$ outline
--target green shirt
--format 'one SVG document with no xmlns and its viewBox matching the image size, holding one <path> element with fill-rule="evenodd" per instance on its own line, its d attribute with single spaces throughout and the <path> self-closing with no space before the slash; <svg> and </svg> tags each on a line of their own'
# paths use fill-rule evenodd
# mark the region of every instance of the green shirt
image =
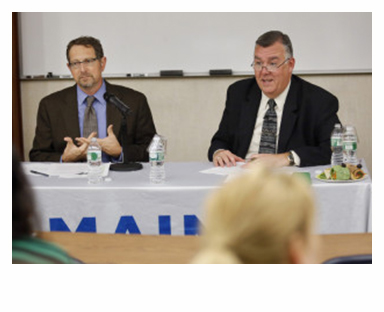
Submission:
<svg viewBox="0 0 384 312">
<path fill-rule="evenodd" d="M 82 263 L 77 260 L 71 257 L 63 250 L 59 247 L 54 244 L 38 238 L 34 237 L 26 237 L 22 239 L 12 240 L 12 263 L 22 263 L 45 264 L 52 264 L 56 263 L 67 264 Z"/>
</svg>

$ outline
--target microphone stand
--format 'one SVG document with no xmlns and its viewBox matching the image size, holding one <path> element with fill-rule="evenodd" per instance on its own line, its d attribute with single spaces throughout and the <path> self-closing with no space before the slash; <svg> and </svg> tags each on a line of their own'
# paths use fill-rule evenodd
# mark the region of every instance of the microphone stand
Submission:
<svg viewBox="0 0 384 312">
<path fill-rule="evenodd" d="M 125 113 L 121 112 L 122 116 L 122 122 L 120 132 L 120 138 L 121 138 L 124 161 L 123 163 L 115 163 L 110 165 L 110 170 L 115 171 L 134 171 L 141 170 L 143 167 L 141 163 L 127 161 L 128 150 L 127 125 L 127 117 L 128 113 Z"/>
</svg>

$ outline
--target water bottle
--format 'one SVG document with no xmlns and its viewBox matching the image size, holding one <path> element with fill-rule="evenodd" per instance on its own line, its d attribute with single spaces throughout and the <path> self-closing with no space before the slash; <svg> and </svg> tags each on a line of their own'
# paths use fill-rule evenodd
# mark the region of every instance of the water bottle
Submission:
<svg viewBox="0 0 384 312">
<path fill-rule="evenodd" d="M 161 184 L 165 182 L 165 172 L 164 161 L 166 149 L 166 143 L 165 138 L 156 134 L 153 138 L 148 149 L 149 154 L 150 170 L 150 183 L 155 184 Z"/>
<path fill-rule="evenodd" d="M 102 178 L 102 154 L 100 145 L 98 143 L 96 138 L 92 138 L 90 143 L 88 147 L 87 155 L 88 169 L 88 183 L 91 184 L 96 184 L 101 182 Z"/>
<path fill-rule="evenodd" d="M 342 134 L 343 136 L 341 124 L 335 124 L 334 130 L 332 131 L 331 136 L 331 150 L 332 148 L 331 165 L 333 166 L 337 165 L 341 165 L 343 162 L 343 147 Z"/>
<path fill-rule="evenodd" d="M 357 165 L 358 164 L 357 151 L 357 135 L 354 126 L 348 125 L 346 125 L 343 131 L 343 135 L 342 137 L 343 141 L 343 145 L 344 161 L 346 163 Z"/>
</svg>

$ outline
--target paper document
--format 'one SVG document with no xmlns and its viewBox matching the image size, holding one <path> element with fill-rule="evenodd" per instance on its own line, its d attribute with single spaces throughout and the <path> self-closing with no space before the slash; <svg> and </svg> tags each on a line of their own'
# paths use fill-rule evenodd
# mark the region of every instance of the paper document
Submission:
<svg viewBox="0 0 384 312">
<path fill-rule="evenodd" d="M 33 175 L 47 176 L 48 177 L 53 176 L 57 176 L 61 178 L 87 178 L 88 171 L 88 167 L 87 163 L 37 163 L 31 162 L 29 163 L 23 163 L 23 167 L 26 174 Z M 110 163 L 103 163 L 102 166 L 103 174 L 102 172 L 102 177 L 108 177 L 109 171 Z"/>
<path fill-rule="evenodd" d="M 212 168 L 201 171 L 200 172 L 200 173 L 211 174 L 224 175 L 224 176 L 228 175 L 241 173 L 245 171 L 244 170 L 242 167 L 242 165 L 246 164 L 244 162 L 238 162 L 237 161 L 236 166 L 230 167 L 212 167 Z"/>
</svg>

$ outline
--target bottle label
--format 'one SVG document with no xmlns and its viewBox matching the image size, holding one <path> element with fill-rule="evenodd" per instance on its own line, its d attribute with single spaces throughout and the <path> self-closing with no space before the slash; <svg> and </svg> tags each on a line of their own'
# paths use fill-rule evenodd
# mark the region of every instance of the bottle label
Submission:
<svg viewBox="0 0 384 312">
<path fill-rule="evenodd" d="M 101 160 L 101 151 L 88 151 L 87 155 L 88 161 L 96 161 Z"/>
<path fill-rule="evenodd" d="M 160 152 L 150 152 L 149 157 L 151 162 L 152 161 L 164 161 L 164 153 Z"/>
<path fill-rule="evenodd" d="M 356 151 L 357 149 L 357 142 L 343 142 L 343 149 L 349 151 Z"/>
<path fill-rule="evenodd" d="M 331 146 L 333 147 L 342 146 L 342 139 L 340 138 L 331 138 Z"/>
</svg>

